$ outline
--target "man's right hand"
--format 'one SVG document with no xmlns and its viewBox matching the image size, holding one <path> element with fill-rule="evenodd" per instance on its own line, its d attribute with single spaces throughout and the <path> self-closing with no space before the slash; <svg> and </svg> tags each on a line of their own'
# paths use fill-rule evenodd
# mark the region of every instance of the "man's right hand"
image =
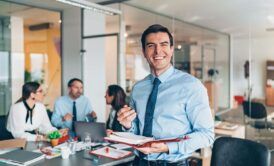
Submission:
<svg viewBox="0 0 274 166">
<path fill-rule="evenodd" d="M 132 126 L 132 122 L 136 117 L 136 113 L 132 108 L 127 106 L 126 104 L 122 109 L 121 108 L 117 114 L 117 119 L 121 125 L 123 125 L 126 129 L 130 129 Z"/>
<path fill-rule="evenodd" d="M 64 121 L 71 121 L 73 117 L 70 113 L 68 113 L 61 119 Z"/>
</svg>

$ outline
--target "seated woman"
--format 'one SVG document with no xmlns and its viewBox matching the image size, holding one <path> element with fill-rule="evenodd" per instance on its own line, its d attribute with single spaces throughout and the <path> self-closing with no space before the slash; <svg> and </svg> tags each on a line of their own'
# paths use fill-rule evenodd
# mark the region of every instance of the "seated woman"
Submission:
<svg viewBox="0 0 274 166">
<path fill-rule="evenodd" d="M 13 105 L 11 107 L 8 118 L 7 125 L 7 130 L 10 131 L 15 138 L 24 138 L 28 141 L 47 140 L 45 135 L 52 131 L 57 130 L 56 128 L 51 125 L 49 118 L 46 111 L 46 107 L 41 103 L 43 99 L 43 90 L 39 83 L 33 82 L 28 82 L 23 85 L 22 92 L 22 97 Z M 67 129 L 60 130 L 62 135 L 67 135 Z"/>
<path fill-rule="evenodd" d="M 117 117 L 117 113 L 125 104 L 126 106 L 126 95 L 124 91 L 120 86 L 116 85 L 109 85 L 105 95 L 106 103 L 107 104 L 112 106 L 109 116 L 109 117 L 106 124 L 107 132 L 109 134 L 113 131 L 123 131 L 122 128 L 121 124 L 118 122 Z"/>
</svg>

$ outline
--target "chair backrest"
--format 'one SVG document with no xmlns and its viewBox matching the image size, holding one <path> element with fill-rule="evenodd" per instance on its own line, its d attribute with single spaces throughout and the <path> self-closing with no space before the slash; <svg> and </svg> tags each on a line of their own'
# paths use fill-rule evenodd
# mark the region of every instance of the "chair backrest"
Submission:
<svg viewBox="0 0 274 166">
<path fill-rule="evenodd" d="M 11 139 L 13 138 L 12 134 L 6 129 L 6 122 L 7 118 L 4 114 L 3 116 L 0 116 L 0 140 L 4 140 Z"/>
<path fill-rule="evenodd" d="M 238 138 L 226 137 L 220 137 L 215 141 L 213 146 L 211 162 L 211 166 L 270 166 L 270 157 L 271 159 L 270 153 L 267 148 L 267 147 L 262 144 L 252 141 Z"/>
<path fill-rule="evenodd" d="M 245 115 L 251 118 L 255 119 L 259 119 L 266 118 L 267 116 L 267 112 L 265 107 L 262 103 L 254 102 L 244 101 L 243 103 L 243 107 L 244 115 Z"/>
</svg>

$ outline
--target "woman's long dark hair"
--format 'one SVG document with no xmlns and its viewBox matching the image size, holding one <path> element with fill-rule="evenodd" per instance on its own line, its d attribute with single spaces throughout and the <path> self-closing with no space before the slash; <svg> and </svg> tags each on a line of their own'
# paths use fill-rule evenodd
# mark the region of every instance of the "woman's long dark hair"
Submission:
<svg viewBox="0 0 274 166">
<path fill-rule="evenodd" d="M 31 93 L 36 93 L 36 92 L 40 86 L 40 84 L 36 82 L 28 82 L 24 84 L 22 88 L 22 97 L 17 101 L 16 102 L 16 103 L 20 102 L 24 100 L 26 100 L 30 97 Z"/>
<path fill-rule="evenodd" d="M 108 89 L 107 92 L 109 96 L 113 96 L 114 97 L 112 102 L 111 104 L 113 108 L 117 111 L 121 109 L 126 103 L 126 95 L 123 89 L 124 88 L 122 88 L 118 85 L 111 85 L 107 87 L 109 88 Z"/>
</svg>

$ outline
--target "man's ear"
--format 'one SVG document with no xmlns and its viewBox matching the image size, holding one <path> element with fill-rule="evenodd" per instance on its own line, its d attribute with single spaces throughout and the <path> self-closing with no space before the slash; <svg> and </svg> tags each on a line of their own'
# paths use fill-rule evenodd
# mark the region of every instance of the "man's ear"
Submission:
<svg viewBox="0 0 274 166">
<path fill-rule="evenodd" d="M 174 50 L 174 46 L 172 46 L 170 47 L 172 54 L 173 57 Z"/>
</svg>

